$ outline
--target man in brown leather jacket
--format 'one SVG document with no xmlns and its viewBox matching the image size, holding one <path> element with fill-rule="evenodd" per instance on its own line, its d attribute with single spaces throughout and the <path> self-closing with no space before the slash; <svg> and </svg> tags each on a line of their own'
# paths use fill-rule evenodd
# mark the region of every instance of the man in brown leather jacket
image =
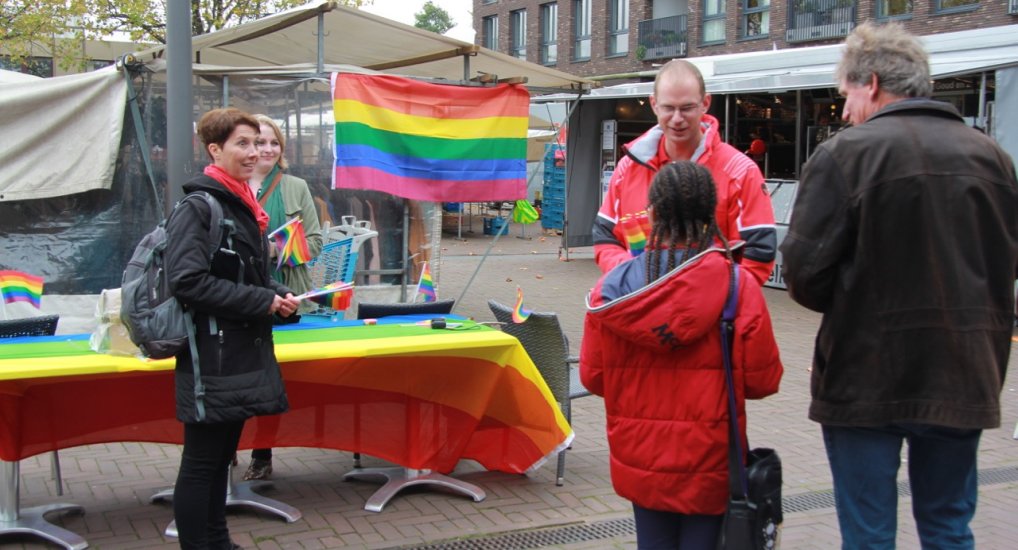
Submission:
<svg viewBox="0 0 1018 550">
<path fill-rule="evenodd" d="M 843 548 L 894 548 L 896 530 L 897 480 L 902 442 L 907 440 L 913 511 L 923 548 L 974 548 L 969 524 L 975 512 L 977 493 L 976 457 L 981 430 L 1000 426 L 999 398 L 1008 360 L 1014 308 L 1014 282 L 1018 265 L 1018 185 L 1012 160 L 992 139 L 969 127 L 951 105 L 933 100 L 928 58 L 919 40 L 896 23 L 877 26 L 866 22 L 849 35 L 836 76 L 845 102 L 843 118 L 853 125 L 821 145 L 805 167 L 788 234 L 781 246 L 788 292 L 798 303 L 824 314 L 814 353 L 810 418 L 821 424 L 832 473 Z"/>
</svg>

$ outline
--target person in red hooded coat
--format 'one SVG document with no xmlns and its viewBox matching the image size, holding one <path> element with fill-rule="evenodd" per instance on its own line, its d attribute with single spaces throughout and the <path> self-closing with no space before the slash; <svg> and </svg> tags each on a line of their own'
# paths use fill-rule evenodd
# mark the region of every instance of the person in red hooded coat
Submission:
<svg viewBox="0 0 1018 550">
<path fill-rule="evenodd" d="M 581 382 L 592 392 L 605 398 L 612 483 L 619 495 L 633 502 L 639 548 L 714 549 L 728 498 L 728 411 L 719 322 L 736 264 L 732 254 L 742 243 L 729 246 L 715 223 L 716 187 L 707 168 L 685 161 L 666 165 L 657 173 L 649 190 L 651 232 L 645 252 L 604 274 L 588 296 L 580 365 Z M 756 278 L 743 276 L 738 286 L 738 302 L 733 349 L 733 365 L 740 429 L 745 450 L 745 399 L 759 399 L 777 392 L 783 369 L 762 290 Z"/>
</svg>

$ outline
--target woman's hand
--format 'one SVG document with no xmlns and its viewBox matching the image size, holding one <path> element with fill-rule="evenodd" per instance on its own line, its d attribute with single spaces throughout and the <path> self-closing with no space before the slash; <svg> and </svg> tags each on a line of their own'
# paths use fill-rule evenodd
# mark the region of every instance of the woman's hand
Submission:
<svg viewBox="0 0 1018 550">
<path fill-rule="evenodd" d="M 296 299 L 292 293 L 288 293 L 284 298 L 277 295 L 273 296 L 273 301 L 270 307 L 269 315 L 278 313 L 281 317 L 288 317 L 296 311 L 300 303 L 300 300 Z"/>
</svg>

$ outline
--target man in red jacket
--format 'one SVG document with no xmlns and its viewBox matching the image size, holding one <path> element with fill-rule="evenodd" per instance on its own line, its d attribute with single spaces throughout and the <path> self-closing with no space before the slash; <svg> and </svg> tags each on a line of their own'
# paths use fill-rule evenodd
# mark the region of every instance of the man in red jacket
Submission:
<svg viewBox="0 0 1018 550">
<path fill-rule="evenodd" d="M 684 60 L 672 60 L 660 68 L 650 101 L 659 124 L 622 148 L 626 154 L 617 165 L 593 227 L 595 259 L 602 272 L 607 272 L 620 263 L 639 253 L 642 247 L 632 247 L 627 239 L 627 220 L 646 210 L 648 191 L 653 177 L 664 164 L 682 160 L 691 160 L 706 167 L 711 173 L 717 188 L 716 222 L 726 239 L 745 241 L 741 264 L 762 284 L 770 275 L 775 258 L 776 236 L 772 206 L 765 190 L 763 177 L 756 163 L 733 147 L 721 141 L 717 119 L 707 114 L 712 98 L 706 92 L 702 75 L 694 65 Z"/>
</svg>

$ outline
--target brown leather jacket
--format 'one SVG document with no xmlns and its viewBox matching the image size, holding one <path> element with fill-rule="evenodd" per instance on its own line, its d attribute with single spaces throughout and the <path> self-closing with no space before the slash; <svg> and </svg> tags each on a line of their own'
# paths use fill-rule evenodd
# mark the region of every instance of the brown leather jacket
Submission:
<svg viewBox="0 0 1018 550">
<path fill-rule="evenodd" d="M 846 129 L 820 146 L 805 167 L 787 238 L 782 242 L 783 274 L 791 297 L 804 306 L 824 314 L 814 353 L 810 418 L 825 425 L 880 426 L 895 423 L 921 423 L 966 429 L 995 428 L 1000 422 L 999 397 L 1007 367 L 1014 316 L 1014 284 L 1018 262 L 1018 185 L 1013 162 L 992 139 L 966 125 L 953 107 L 946 103 L 919 98 L 899 101 L 881 109 L 862 125 Z"/>
</svg>

